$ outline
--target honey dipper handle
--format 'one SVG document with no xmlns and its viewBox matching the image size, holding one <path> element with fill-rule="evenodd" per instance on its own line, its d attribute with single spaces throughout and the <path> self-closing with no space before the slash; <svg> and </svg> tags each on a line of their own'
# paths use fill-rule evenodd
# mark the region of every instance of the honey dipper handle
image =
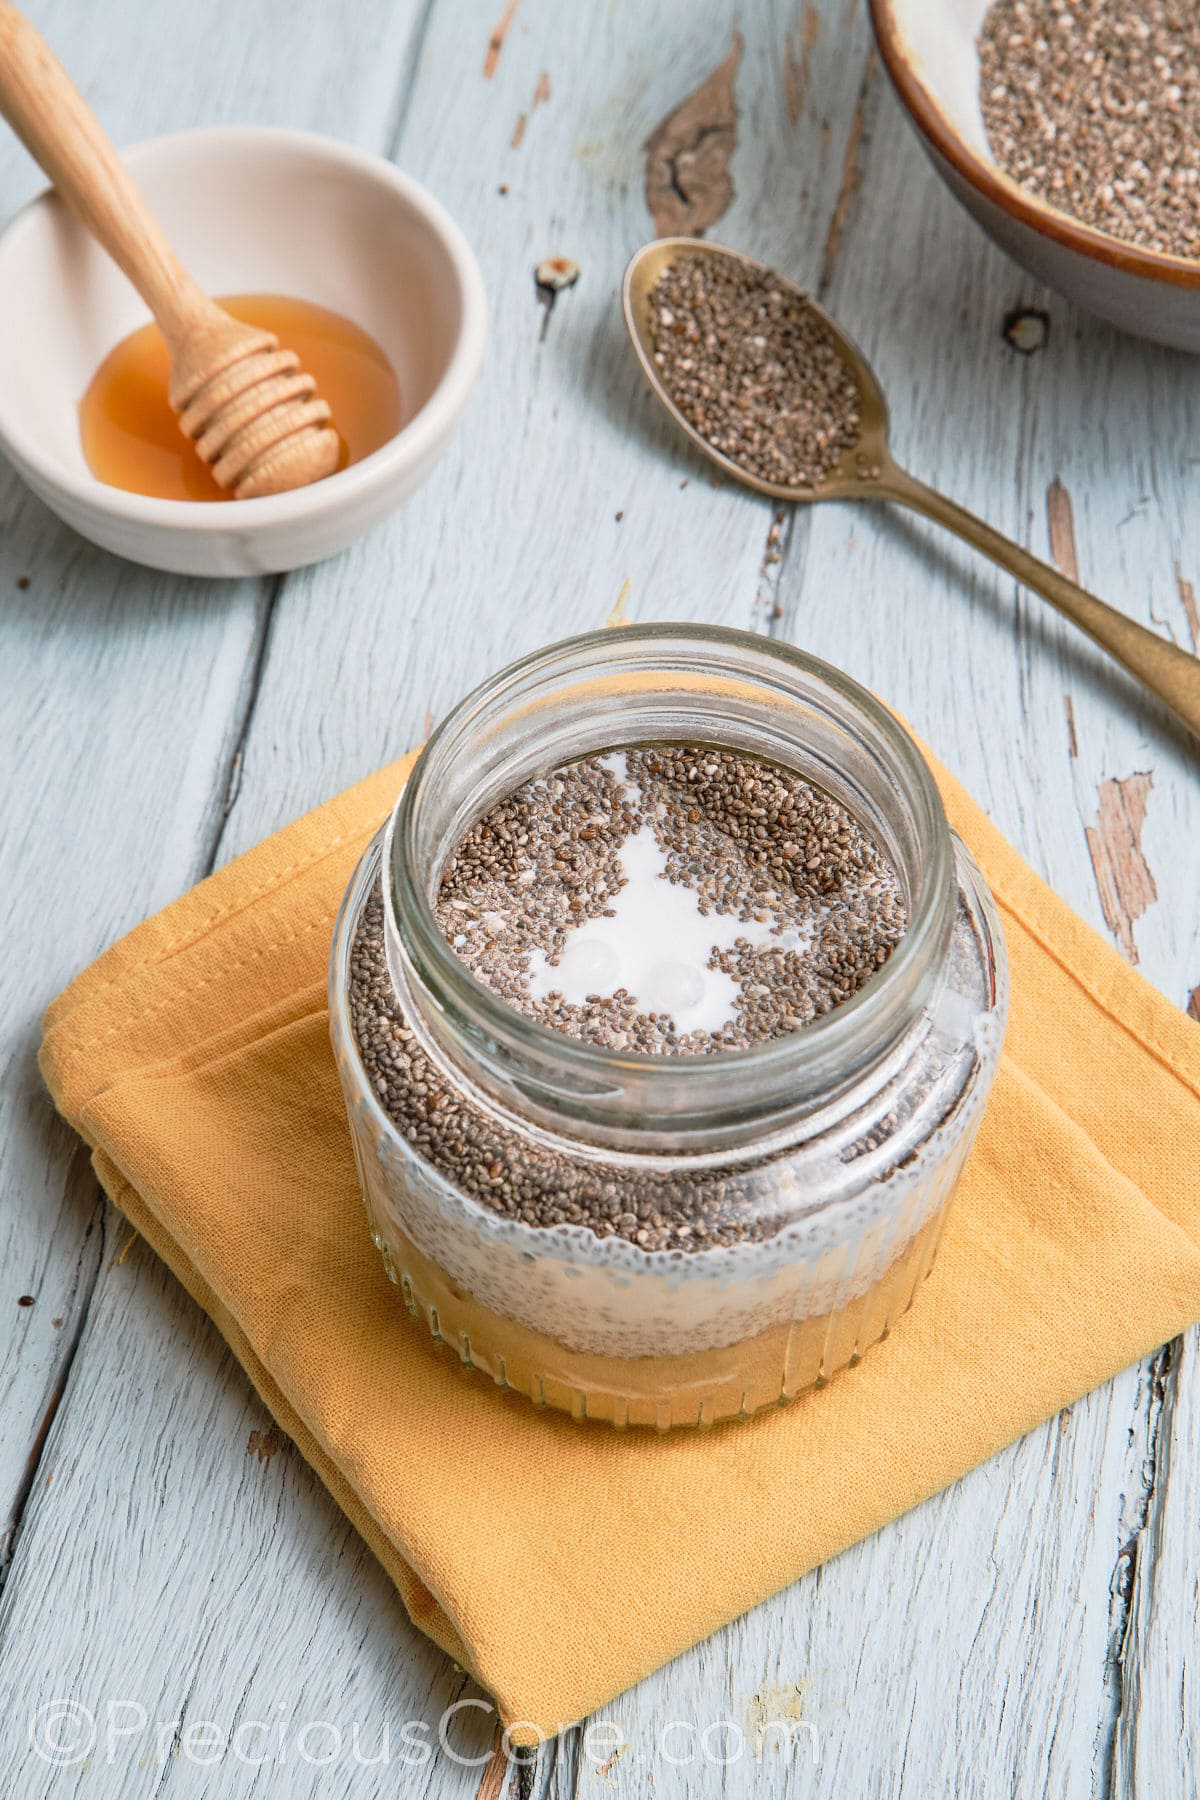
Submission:
<svg viewBox="0 0 1200 1800">
<path fill-rule="evenodd" d="M 180 263 L 91 109 L 35 27 L 9 0 L 0 0 L 0 110 L 57 188 L 146 301 L 169 340 L 179 338 L 208 303 Z"/>
</svg>

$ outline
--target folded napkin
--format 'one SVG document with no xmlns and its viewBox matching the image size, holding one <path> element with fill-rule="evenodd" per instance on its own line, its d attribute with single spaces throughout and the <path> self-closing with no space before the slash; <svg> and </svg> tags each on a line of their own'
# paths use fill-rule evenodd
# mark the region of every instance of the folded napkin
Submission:
<svg viewBox="0 0 1200 1800">
<path fill-rule="evenodd" d="M 1012 968 L 1011 1022 L 999 1077 L 931 1279 L 889 1338 L 828 1387 L 744 1424 L 664 1435 L 579 1425 L 495 1389 L 411 1323 L 368 1235 L 327 1028 L 325 974 L 333 916 L 357 856 L 392 804 L 409 762 L 388 768 L 287 828 L 130 934 L 81 975 L 47 1011 L 41 1066 L 58 1106 L 88 1142 L 103 1186 L 218 1326 L 266 1403 L 388 1570 L 414 1622 L 477 1677 L 522 1742 L 576 1720 L 742 1611 L 915 1504 L 1200 1317 L 1200 1028 L 1162 999 L 1036 877 L 952 778 L 936 770 L 949 816 L 978 858 L 1000 904 Z"/>
</svg>

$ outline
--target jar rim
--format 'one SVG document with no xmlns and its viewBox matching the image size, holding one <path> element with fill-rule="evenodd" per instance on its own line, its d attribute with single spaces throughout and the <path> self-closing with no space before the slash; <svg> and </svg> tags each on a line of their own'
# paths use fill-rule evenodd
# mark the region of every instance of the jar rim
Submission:
<svg viewBox="0 0 1200 1800">
<path fill-rule="evenodd" d="M 515 661 L 476 687 L 446 715 L 423 746 L 397 801 L 384 841 L 384 909 L 404 949 L 438 999 L 439 1010 L 460 1011 L 471 1019 L 472 1031 L 500 1052 L 553 1059 L 565 1085 L 584 1092 L 622 1086 L 633 1078 L 654 1109 L 653 1095 L 686 1092 L 686 1110 L 703 1106 L 706 1092 L 717 1110 L 723 1088 L 751 1086 L 761 1092 L 802 1089 L 823 1071 L 862 1068 L 862 1052 L 913 986 L 915 972 L 935 961 L 949 940 L 955 907 L 954 852 L 944 809 L 930 768 L 904 725 L 865 688 L 837 668 L 788 644 L 731 628 L 670 622 L 608 628 L 562 640 Z M 701 651 L 728 651 L 828 692 L 864 731 L 874 752 L 881 753 L 912 809 L 923 853 L 918 891 L 910 896 L 909 922 L 890 956 L 853 996 L 788 1035 L 707 1056 L 677 1056 L 609 1049 L 567 1035 L 523 1014 L 476 977 L 456 954 L 438 926 L 430 894 L 416 873 L 420 857 L 416 834 L 423 802 L 438 778 L 440 760 L 471 724 L 518 695 L 541 675 L 584 673 L 590 663 L 619 661 L 635 669 L 656 646 L 668 654 L 690 645 Z"/>
</svg>

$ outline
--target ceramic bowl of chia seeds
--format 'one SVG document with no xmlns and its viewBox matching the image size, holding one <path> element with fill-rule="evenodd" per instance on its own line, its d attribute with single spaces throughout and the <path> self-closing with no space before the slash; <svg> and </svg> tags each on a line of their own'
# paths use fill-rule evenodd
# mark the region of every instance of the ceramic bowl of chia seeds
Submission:
<svg viewBox="0 0 1200 1800">
<path fill-rule="evenodd" d="M 870 0 L 876 39 L 891 81 L 930 159 L 948 187 L 1000 246 L 1038 278 L 1088 310 L 1135 334 L 1192 352 L 1200 350 L 1200 11 L 1168 0 L 1094 0 L 1066 7 L 1057 0 Z"/>
<path fill-rule="evenodd" d="M 687 626 L 645 626 L 569 640 L 500 672 L 438 727 L 350 884 L 336 926 L 330 970 L 331 1029 L 370 1229 L 411 1314 L 469 1365 L 540 1404 L 618 1425 L 711 1424 L 784 1402 L 858 1360 L 907 1310 L 928 1272 L 997 1067 L 1007 999 L 1005 952 L 994 907 L 978 869 L 948 826 L 930 772 L 906 732 L 867 693 L 829 667 L 760 637 Z"/>
</svg>

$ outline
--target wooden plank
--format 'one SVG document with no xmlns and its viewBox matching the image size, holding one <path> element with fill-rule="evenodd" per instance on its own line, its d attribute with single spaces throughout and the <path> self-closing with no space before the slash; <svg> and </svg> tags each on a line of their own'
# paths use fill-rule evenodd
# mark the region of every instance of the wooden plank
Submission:
<svg viewBox="0 0 1200 1800">
<path fill-rule="evenodd" d="M 1193 1790 L 1200 1747 L 1200 1699 L 1197 1695 L 1197 1618 L 1200 1613 L 1200 1571 L 1197 1564 L 1196 1523 L 1200 1510 L 1200 1341 L 1194 1332 L 1153 1370 L 1149 1433 L 1139 1482 L 1132 1484 L 1134 1501 L 1121 1569 L 1121 1637 L 1114 1645 L 1113 1699 L 1116 1725 L 1111 1767 L 1112 1794 L 1183 1795 Z"/>
<path fill-rule="evenodd" d="M 10 876 L 3 901 L 10 939 L 24 948 L 5 968 L 4 1053 L 14 1072 L 0 1134 L 0 1180 L 10 1201 L 0 1217 L 0 1360 L 5 1388 L 0 1428 L 0 1521 L 11 1516 L 25 1476 L 27 1458 L 61 1382 L 93 1273 L 97 1222 L 94 1185 L 69 1178 L 74 1144 L 53 1118 L 32 1062 L 39 1010 L 73 973 L 116 937 L 205 872 L 220 821 L 230 767 L 251 694 L 270 590 L 259 582 L 207 584 L 160 576 L 91 551 L 6 473 L 0 479 L 0 590 L 4 595 L 0 710 L 5 718 L 3 801 Z M 383 142 L 391 131 L 397 64 L 418 13 L 383 7 L 352 53 L 328 12 L 314 6 L 293 8 L 290 20 L 310 49 L 283 67 L 256 36 L 212 31 L 213 13 L 185 12 L 156 62 L 154 83 L 111 84 L 123 28 L 137 44 L 145 21 L 139 8 L 108 21 L 103 36 L 80 37 L 71 6 L 45 5 L 34 17 L 65 54 L 118 140 L 195 119 L 257 113 L 328 127 L 342 115 Z M 0 149 L 0 207 L 5 213 L 41 183 L 24 151 L 9 137 Z"/>
<path fill-rule="evenodd" d="M 6 879 L 0 904 L 7 941 L 21 950 L 4 961 L 0 1035 L 8 1078 L 0 1102 L 0 1567 L 4 1565 L 32 1453 L 67 1372 L 96 1269 L 99 1234 L 98 1189 L 75 1162 L 75 1141 L 54 1115 L 34 1065 L 39 1012 L 72 975 L 115 938 L 203 873 L 249 692 L 267 594 L 257 581 L 208 587 L 139 571 L 93 551 L 57 522 L 7 472 L 0 476 L 0 714 L 5 719 L 0 765 Z M 5 145 L 5 174 L 15 154 Z"/>
</svg>

